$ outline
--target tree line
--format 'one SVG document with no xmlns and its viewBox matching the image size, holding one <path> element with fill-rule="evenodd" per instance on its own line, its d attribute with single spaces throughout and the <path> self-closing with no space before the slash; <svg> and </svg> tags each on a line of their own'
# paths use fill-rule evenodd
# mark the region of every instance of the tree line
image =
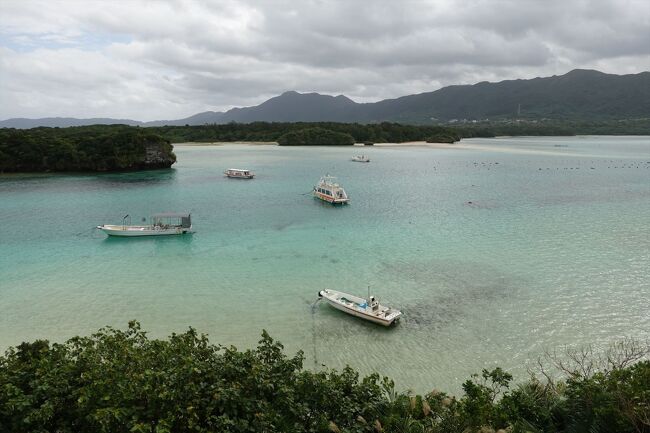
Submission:
<svg viewBox="0 0 650 433">
<path fill-rule="evenodd" d="M 206 336 L 192 329 L 164 340 L 150 339 L 137 322 L 130 322 L 127 330 L 105 328 L 90 336 L 73 338 L 62 344 L 38 340 L 9 348 L 0 359 L 0 431 L 13 432 L 105 433 L 262 432 L 411 432 L 416 433 L 589 432 L 650 433 L 650 364 L 647 346 L 633 340 L 624 340 L 600 357 L 588 350 L 568 352 L 564 357 L 551 357 L 557 370 L 565 375 L 557 380 L 543 366 L 538 375 L 515 385 L 511 375 L 499 368 L 485 370 L 463 382 L 464 395 L 456 397 L 435 389 L 424 395 L 396 392 L 394 382 L 377 374 L 362 377 L 354 369 L 310 371 L 303 368 L 303 352 L 287 357 L 281 345 L 264 332 L 256 348 L 244 351 L 211 344 Z"/>
<path fill-rule="evenodd" d="M 282 137 L 291 134 L 289 137 L 294 138 L 295 134 L 306 136 L 310 136 L 321 144 L 340 144 L 341 136 L 336 134 L 347 134 L 357 143 L 398 143 L 412 141 L 439 140 L 447 142 L 459 141 L 461 137 L 455 129 L 442 126 L 424 126 L 410 125 L 386 122 L 371 124 L 327 122 L 294 122 L 290 123 L 272 122 L 233 123 L 224 124 L 209 124 L 197 126 L 168 126 L 148 128 L 173 142 L 206 142 L 217 141 L 230 142 L 234 141 L 283 142 Z M 328 143 L 327 138 L 334 139 L 335 143 Z"/>
<path fill-rule="evenodd" d="M 612 120 L 595 120 L 597 121 L 546 119 L 536 120 L 516 119 L 505 121 L 493 121 L 469 122 L 457 124 L 451 127 L 463 138 L 478 137 L 513 136 L 562 136 L 585 135 L 650 135 L 650 119 L 640 119 Z"/>
</svg>

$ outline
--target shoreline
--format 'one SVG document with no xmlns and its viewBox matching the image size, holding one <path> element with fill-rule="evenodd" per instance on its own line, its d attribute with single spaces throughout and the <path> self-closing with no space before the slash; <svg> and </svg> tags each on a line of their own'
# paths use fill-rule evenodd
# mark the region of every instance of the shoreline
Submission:
<svg viewBox="0 0 650 433">
<path fill-rule="evenodd" d="M 216 141 L 212 142 L 188 142 L 170 143 L 174 146 L 195 146 L 199 147 L 204 146 L 216 146 L 233 145 L 231 144 L 240 145 L 254 146 L 265 145 L 271 145 L 278 146 L 278 142 L 269 142 L 247 141 L 243 141 L 223 142 Z"/>
<path fill-rule="evenodd" d="M 370 148 L 375 147 L 421 147 L 444 148 L 450 148 L 459 147 L 460 142 L 452 143 L 431 143 L 423 141 L 411 141 L 413 142 L 393 143 L 375 143 L 372 145 L 365 145 L 362 143 L 356 143 L 350 146 L 332 145 L 305 145 L 283 146 L 281 147 L 335 147 L 339 148 L 350 147 L 366 147 Z M 186 142 L 172 143 L 173 146 L 195 146 L 199 147 L 204 146 L 244 145 L 249 146 L 258 146 L 262 145 L 277 146 L 281 146 L 276 142 L 239 141 L 225 142 L 213 141 L 215 142 Z"/>
</svg>

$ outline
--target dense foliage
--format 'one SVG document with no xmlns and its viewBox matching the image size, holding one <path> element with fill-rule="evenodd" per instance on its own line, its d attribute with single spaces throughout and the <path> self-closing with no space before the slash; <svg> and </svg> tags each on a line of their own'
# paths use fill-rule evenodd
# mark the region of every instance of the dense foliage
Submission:
<svg viewBox="0 0 650 433">
<path fill-rule="evenodd" d="M 279 137 L 277 141 L 279 145 L 352 145 L 355 143 L 355 139 L 349 133 L 337 132 L 318 127 L 312 127 L 289 132 Z"/>
<path fill-rule="evenodd" d="M 82 127 L 60 128 L 0 129 L 0 172 L 7 171 L 13 172 L 48 171 L 104 171 L 131 170 L 151 168 L 168 168 L 175 162 L 176 158 L 172 151 L 172 145 L 152 130 L 121 125 L 96 125 Z"/>
<path fill-rule="evenodd" d="M 440 126 L 423 126 L 405 125 L 387 122 L 374 124 L 343 123 L 327 122 L 305 123 L 280 123 L 254 122 L 252 123 L 207 124 L 200 126 L 173 126 L 155 127 L 149 128 L 173 142 L 202 142 L 221 141 L 225 142 L 240 141 L 278 142 L 282 136 L 293 132 L 317 129 L 349 135 L 357 142 L 369 142 L 378 143 L 385 142 L 398 143 L 412 141 L 422 141 L 440 136 L 448 140 L 451 136 L 456 141 L 460 140 L 460 136 L 454 129 Z"/>
<path fill-rule="evenodd" d="M 578 121 L 546 119 L 542 120 L 518 120 L 485 122 L 471 122 L 456 124 L 452 127 L 464 138 L 475 137 L 514 136 L 560 136 L 583 135 L 650 135 L 650 119 L 611 120 L 593 121 Z"/>
<path fill-rule="evenodd" d="M 493 432 L 499 429 L 516 432 L 650 432 L 650 362 L 629 356 L 607 368 L 590 368 L 584 361 L 566 370 L 568 379 L 561 381 L 533 379 L 511 388 L 512 376 L 498 368 L 474 376 L 463 384 L 464 396 L 456 398 L 434 390 L 423 396 L 396 393 L 392 382 L 375 374 L 362 379 L 351 368 L 315 372 L 303 370 L 303 354 L 288 358 L 282 351 L 283 347 L 264 332 L 257 348 L 244 351 L 210 344 L 207 338 L 193 330 L 162 340 L 149 339 L 135 321 L 124 331 L 106 328 L 89 337 L 76 337 L 63 344 L 53 344 L 40 340 L 10 348 L 0 360 L 0 431 L 6 432 L 277 432 Z"/>
</svg>

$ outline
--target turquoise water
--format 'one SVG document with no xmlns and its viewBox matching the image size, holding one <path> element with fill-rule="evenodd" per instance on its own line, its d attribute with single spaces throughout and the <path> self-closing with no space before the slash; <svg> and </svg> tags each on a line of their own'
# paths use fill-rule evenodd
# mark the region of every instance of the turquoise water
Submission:
<svg viewBox="0 0 650 433">
<path fill-rule="evenodd" d="M 650 137 L 574 137 L 570 138 L 517 138 L 463 140 L 465 148 L 437 149 L 424 147 L 290 148 L 262 145 L 176 146 L 178 161 L 173 170 L 103 175 L 4 175 L 0 180 L 0 348 L 43 337 L 58 341 L 108 325 L 122 327 L 136 317 L 153 336 L 160 337 L 192 327 L 209 334 L 213 342 L 252 348 L 265 328 L 291 352 L 304 349 L 308 368 L 353 366 L 365 373 L 376 371 L 395 378 L 399 388 L 426 392 L 433 387 L 455 391 L 469 374 L 498 364 L 519 376 L 545 350 L 587 344 L 599 347 L 626 336 L 650 337 Z M 347 316 L 324 304 L 311 308 L 320 289 L 332 288 L 364 295 L 368 285 L 382 302 L 403 310 L 403 322 L 393 329 L 384 329 Z M 110 238 L 91 228 L 102 223 L 120 223 L 122 215 L 131 214 L 133 222 L 158 211 L 191 211 L 196 234 L 182 237 L 126 239 Z M 304 194 L 327 172 L 337 175 L 353 201 L 348 207 L 333 207 Z M 225 179 L 221 173 L 228 167 L 251 168 L 259 174 L 253 181 Z M 371 164 L 352 163 L 349 157 L 362 152 L 371 156 Z"/>
</svg>

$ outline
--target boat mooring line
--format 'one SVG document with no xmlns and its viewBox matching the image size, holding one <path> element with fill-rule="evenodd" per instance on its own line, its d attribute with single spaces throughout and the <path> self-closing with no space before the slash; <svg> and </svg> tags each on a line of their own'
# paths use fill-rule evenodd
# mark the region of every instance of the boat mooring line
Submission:
<svg viewBox="0 0 650 433">
<path fill-rule="evenodd" d="M 96 227 L 92 227 L 88 229 L 77 233 L 76 232 L 75 236 L 81 236 L 90 233 L 92 231 L 96 230 Z"/>
<path fill-rule="evenodd" d="M 315 302 L 311 304 L 312 327 L 312 343 L 313 347 L 314 367 L 315 371 L 318 367 L 317 353 L 316 340 L 316 330 L 315 315 L 316 307 L 322 298 L 318 298 Z"/>
</svg>

